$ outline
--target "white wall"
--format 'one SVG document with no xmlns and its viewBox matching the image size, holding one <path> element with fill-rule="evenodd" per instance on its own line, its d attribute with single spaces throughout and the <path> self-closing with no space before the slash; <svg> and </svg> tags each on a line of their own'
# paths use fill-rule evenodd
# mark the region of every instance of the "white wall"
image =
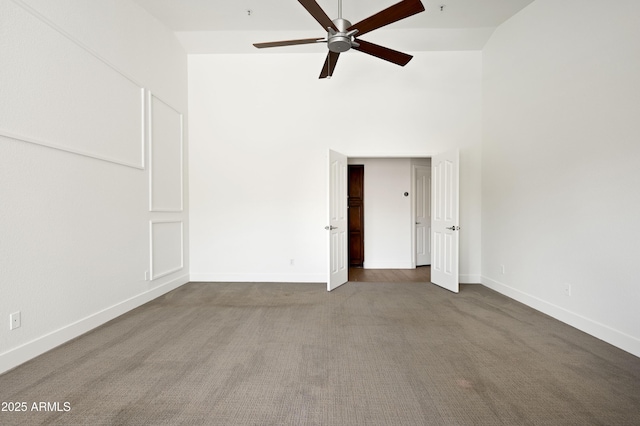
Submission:
<svg viewBox="0 0 640 426">
<path fill-rule="evenodd" d="M 191 279 L 207 281 L 286 281 L 326 282 L 326 238 L 328 149 L 334 149 L 352 157 L 402 157 L 425 156 L 456 147 L 461 149 L 461 226 L 469 232 L 461 238 L 461 273 L 478 283 L 480 274 L 480 186 L 481 52 L 444 52 L 418 53 L 404 69 L 354 51 L 341 56 L 333 80 L 317 80 L 325 58 L 323 54 L 189 55 Z"/>
<path fill-rule="evenodd" d="M 602 2 L 579 0 L 537 0 L 498 29 L 483 51 L 484 107 L 482 173 L 482 282 L 487 285 L 626 350 L 640 357 L 640 290 L 637 264 L 640 257 L 640 190 L 640 24 L 640 3 L 635 0 L 618 0 L 613 7 L 602 7 Z M 571 284 L 571 296 L 565 294 L 565 284 Z"/>
<path fill-rule="evenodd" d="M 150 212 L 148 144 L 141 131 L 147 126 L 143 111 L 149 93 L 173 109 L 164 110 L 164 128 L 179 132 L 179 114 L 187 111 L 187 56 L 173 35 L 136 5 L 128 1 L 39 0 L 19 1 L 0 0 L 0 53 L 4 60 L 0 71 L 0 169 L 0 373 L 7 370 L 177 286 L 188 281 L 187 196 L 181 212 Z M 168 185 L 172 204 L 187 189 L 186 168 L 180 175 L 180 157 L 156 166 L 174 170 L 172 182 L 154 182 L 157 195 Z M 154 138 L 155 149 L 180 147 L 179 134 L 170 139 Z M 9 315 L 21 311 L 22 327 L 9 331 Z M 144 278 L 154 263 L 154 274 L 169 273 L 152 281 Z M 151 226 L 151 221 L 174 221 Z M 184 247 L 180 247 L 180 236 L 184 236 Z M 121 160 L 134 159 L 133 165 Z"/>
<path fill-rule="evenodd" d="M 412 267 L 412 236 L 413 230 L 411 209 L 412 181 L 411 159 L 405 158 L 386 159 L 378 158 L 361 159 L 355 158 L 349 158 L 349 164 L 364 164 L 364 268 L 378 269 L 393 268 L 408 269 Z M 410 193 L 408 197 L 403 196 L 405 192 Z"/>
</svg>

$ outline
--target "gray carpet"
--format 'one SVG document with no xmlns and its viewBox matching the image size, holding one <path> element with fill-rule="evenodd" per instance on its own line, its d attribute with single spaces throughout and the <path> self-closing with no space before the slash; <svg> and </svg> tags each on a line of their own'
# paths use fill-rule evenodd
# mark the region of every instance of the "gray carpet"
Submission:
<svg viewBox="0 0 640 426">
<path fill-rule="evenodd" d="M 349 283 L 328 294 L 323 284 L 190 283 L 0 377 L 0 401 L 27 402 L 29 411 L 18 413 L 0 412 L 0 424 L 98 424 L 321 425 L 640 425 L 640 359 L 600 341 L 479 285 L 465 285 L 458 296 L 427 283 Z M 59 411 L 31 411 L 33 402 L 59 402 Z"/>
</svg>

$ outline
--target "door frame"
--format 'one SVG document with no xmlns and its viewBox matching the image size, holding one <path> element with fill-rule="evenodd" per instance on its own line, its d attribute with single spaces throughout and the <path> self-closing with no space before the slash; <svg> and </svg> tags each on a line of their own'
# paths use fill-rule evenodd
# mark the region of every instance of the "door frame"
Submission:
<svg viewBox="0 0 640 426">
<path fill-rule="evenodd" d="M 432 175 L 433 173 L 433 158 L 443 153 L 442 152 L 430 153 L 423 152 L 417 153 L 388 153 L 384 154 L 380 153 L 360 152 L 353 152 L 337 151 L 346 157 L 347 165 L 350 158 L 361 158 L 366 159 L 368 158 L 377 159 L 411 158 L 428 158 L 432 159 Z M 413 204 L 413 196 L 412 199 L 411 215 L 412 219 L 411 225 L 415 224 L 415 207 Z M 412 231 L 412 242 L 413 240 L 412 255 L 415 262 L 415 233 Z M 431 205 L 433 210 L 434 193 L 431 190 Z M 327 195 L 330 195 L 331 191 L 331 187 L 330 183 L 327 187 Z M 331 266 L 329 261 L 327 268 L 328 275 L 330 275 Z M 415 185 L 413 174 L 411 177 L 411 185 Z M 327 246 L 327 252 L 330 258 L 330 250 Z M 458 160 L 459 162 L 459 149 L 457 149 Z M 432 238 L 433 236 L 433 222 L 432 224 Z M 459 262 L 459 260 L 459 250 L 457 256 Z M 432 249 L 432 256 L 434 256 L 434 252 Z M 411 192 L 415 192 L 413 188 Z M 433 245 L 433 237 L 431 242 Z M 459 272 L 459 264 L 457 266 Z M 326 180 L 329 182 L 330 178 Z M 458 196 L 458 203 L 459 201 L 459 194 Z M 432 266 L 433 264 L 433 257 L 432 259 Z M 348 262 L 348 259 L 344 259 Z M 329 287 L 329 282 L 327 284 Z"/>
</svg>

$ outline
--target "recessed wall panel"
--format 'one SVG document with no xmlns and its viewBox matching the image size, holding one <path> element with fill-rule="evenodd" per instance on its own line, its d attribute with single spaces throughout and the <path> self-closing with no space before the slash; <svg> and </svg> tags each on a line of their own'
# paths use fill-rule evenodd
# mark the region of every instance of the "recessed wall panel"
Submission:
<svg viewBox="0 0 640 426">
<path fill-rule="evenodd" d="M 137 168 L 144 168 L 144 89 L 54 24 L 25 6 L 6 0 L 0 0 L 0 56 L 2 63 L 0 74 L 0 134 L 15 139 L 47 146 Z"/>
<path fill-rule="evenodd" d="M 183 207 L 183 175 L 182 170 L 183 154 L 183 115 L 155 96 L 150 95 L 150 109 L 150 211 L 181 211 Z"/>
</svg>

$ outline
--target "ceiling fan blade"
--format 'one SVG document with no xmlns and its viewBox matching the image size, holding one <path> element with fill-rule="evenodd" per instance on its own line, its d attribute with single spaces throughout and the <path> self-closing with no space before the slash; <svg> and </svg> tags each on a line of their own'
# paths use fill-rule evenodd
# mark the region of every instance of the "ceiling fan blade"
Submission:
<svg viewBox="0 0 640 426">
<path fill-rule="evenodd" d="M 325 39 L 321 38 L 309 38 L 306 39 L 289 40 L 272 42 L 256 43 L 252 44 L 257 48 L 267 48 L 285 46 L 293 45 L 310 44 L 316 43 Z"/>
<path fill-rule="evenodd" d="M 338 29 L 332 21 L 315 0 L 298 0 L 301 5 L 310 13 L 323 28 L 326 31 L 328 27 L 330 27 L 337 31 Z"/>
<path fill-rule="evenodd" d="M 329 51 L 324 64 L 323 68 L 319 77 L 321 79 L 331 77 L 335 68 L 337 61 L 339 57 L 340 53 L 336 52 Z"/>
<path fill-rule="evenodd" d="M 406 65 L 413 57 L 413 56 L 394 50 L 372 43 L 359 39 L 355 40 L 360 46 L 351 48 L 362 52 L 396 64 L 402 66 Z"/>
<path fill-rule="evenodd" d="M 371 31 L 421 12 L 426 9 L 420 0 L 404 0 L 387 8 L 353 25 L 347 29 L 349 31 L 354 29 L 358 29 L 357 35 L 360 36 Z"/>
</svg>

